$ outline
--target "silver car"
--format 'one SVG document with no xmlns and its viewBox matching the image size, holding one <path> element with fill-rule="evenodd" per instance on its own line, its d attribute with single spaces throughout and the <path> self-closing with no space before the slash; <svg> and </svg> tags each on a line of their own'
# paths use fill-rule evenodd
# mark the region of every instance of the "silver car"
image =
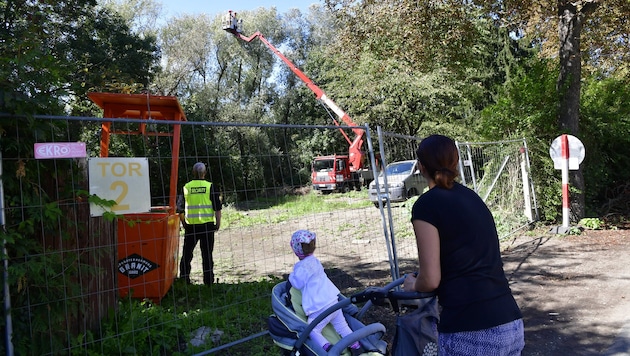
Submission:
<svg viewBox="0 0 630 356">
<path fill-rule="evenodd" d="M 419 195 L 423 192 L 427 186 L 427 182 L 420 172 L 416 160 L 409 160 L 405 161 L 401 161 L 388 164 L 385 170 L 380 172 L 377 179 L 371 182 L 369 186 L 369 198 L 377 208 L 379 205 L 379 200 L 385 201 L 388 194 L 390 202 L 401 202 L 405 201 L 411 197 Z M 377 180 L 379 185 L 379 191 L 377 194 L 376 184 Z M 387 190 L 385 186 L 385 174 L 387 177 Z"/>
</svg>

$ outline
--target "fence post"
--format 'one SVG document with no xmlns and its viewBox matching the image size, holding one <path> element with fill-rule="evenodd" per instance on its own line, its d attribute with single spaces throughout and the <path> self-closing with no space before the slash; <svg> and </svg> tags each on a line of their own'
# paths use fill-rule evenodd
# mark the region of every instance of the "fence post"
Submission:
<svg viewBox="0 0 630 356">
<path fill-rule="evenodd" d="M 456 142 L 456 146 L 458 151 L 459 159 L 458 165 L 459 167 L 460 176 L 462 180 L 462 185 L 467 185 L 467 183 L 464 170 L 465 168 L 464 160 L 460 147 L 460 142 Z"/>
<path fill-rule="evenodd" d="M 478 189 L 476 179 L 476 172 L 474 167 L 470 144 L 466 143 L 466 148 L 467 158 L 466 163 L 467 161 L 470 168 L 471 178 L 471 179 L 473 187 L 473 190 L 478 193 Z"/>
<path fill-rule="evenodd" d="M 562 204 L 563 218 L 563 227 L 568 229 L 569 225 L 570 208 L 569 201 L 569 150 L 568 137 L 566 134 L 561 136 L 561 149 L 563 161 L 562 162 L 562 192 L 563 198 L 562 197 L 563 206 Z"/>
<path fill-rule="evenodd" d="M 521 156 L 521 160 L 520 164 L 522 177 L 523 190 L 524 202 L 524 213 L 530 223 L 533 222 L 532 209 L 529 185 L 529 176 L 526 164 L 526 159 L 525 154 L 526 150 L 525 147 L 521 147 L 520 150 Z"/>
<path fill-rule="evenodd" d="M 384 205 L 383 201 L 380 198 L 381 194 L 380 187 L 379 175 L 375 174 L 374 180 L 378 198 L 381 217 L 388 253 L 390 265 L 390 271 L 393 281 L 399 277 L 398 260 L 394 240 L 394 232 L 393 219 L 389 197 L 387 197 Z M 385 148 L 383 136 L 383 132 L 380 126 L 377 126 L 377 133 L 381 158 L 381 168 L 384 172 L 388 164 L 385 153 Z M 384 174 L 382 184 L 384 185 L 385 193 L 389 196 L 389 191 L 386 174 Z M 371 139 L 367 141 L 371 152 L 373 145 Z M 385 208 L 387 211 L 388 217 L 386 220 L 384 213 Z"/>
<path fill-rule="evenodd" d="M 6 247 L 6 242 L 4 239 L 2 244 L 3 256 L 3 279 L 4 299 L 5 335 L 5 350 L 7 356 L 13 356 L 14 354 L 12 339 L 12 327 L 11 310 L 8 269 L 8 255 Z M 0 151 L 0 228 L 5 229 L 5 219 L 4 192 L 2 178 L 3 174 L 2 155 Z"/>
</svg>

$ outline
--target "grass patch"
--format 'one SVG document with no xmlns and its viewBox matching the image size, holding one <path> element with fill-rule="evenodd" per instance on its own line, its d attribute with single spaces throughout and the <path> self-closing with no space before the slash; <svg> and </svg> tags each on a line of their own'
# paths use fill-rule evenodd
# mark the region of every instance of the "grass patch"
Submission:
<svg viewBox="0 0 630 356">
<path fill-rule="evenodd" d="M 270 300 L 271 288 L 282 280 L 271 276 L 258 281 L 234 284 L 196 285 L 187 285 L 181 280 L 177 280 L 159 304 L 144 300 L 125 298 L 119 301 L 117 313 L 112 313 L 101 322 L 102 337 L 89 333 L 75 340 L 71 355 L 112 355 L 116 354 L 143 355 L 191 355 L 239 340 L 244 335 L 253 335 L 267 330 L 266 319 L 272 313 Z M 279 351 L 269 336 L 263 336 L 245 344 L 234 346 L 229 349 L 231 355 L 268 355 Z M 219 339 L 215 344 L 209 336 L 203 345 L 195 346 L 191 343 L 197 330 L 204 327 L 213 331 L 218 330 Z"/>
<path fill-rule="evenodd" d="M 118 309 L 102 320 L 99 334 L 89 332 L 73 339 L 70 355 L 145 355 L 168 356 L 192 355 L 240 340 L 247 336 L 267 331 L 266 318 L 272 314 L 270 297 L 272 288 L 282 280 L 278 277 L 270 276 L 257 281 L 214 284 L 210 286 L 185 284 L 183 280 L 176 280 L 165 297 L 157 304 L 147 300 L 126 298 L 119 300 Z M 222 226 L 247 227 L 265 223 L 278 223 L 309 214 L 367 207 L 374 209 L 365 191 L 325 195 L 314 192 L 304 195 L 289 195 L 271 199 L 263 198 L 240 205 L 225 205 L 222 213 Z M 280 353 L 279 347 L 274 344 L 270 336 L 264 335 L 242 344 L 238 344 L 220 352 L 232 355 L 247 355 L 260 356 Z M 204 344 L 196 346 L 191 343 L 195 332 L 201 328 L 212 331 L 218 330 L 219 340 L 214 343 L 209 336 Z"/>
<path fill-rule="evenodd" d="M 316 192 L 311 192 L 305 195 L 288 195 L 271 198 L 261 198 L 240 204 L 225 206 L 222 212 L 222 225 L 226 227 L 249 227 L 264 224 L 281 223 L 297 217 L 304 216 L 309 214 L 367 207 L 373 206 L 367 195 L 367 190 L 353 191 L 343 194 L 333 194 L 323 195 Z"/>
</svg>

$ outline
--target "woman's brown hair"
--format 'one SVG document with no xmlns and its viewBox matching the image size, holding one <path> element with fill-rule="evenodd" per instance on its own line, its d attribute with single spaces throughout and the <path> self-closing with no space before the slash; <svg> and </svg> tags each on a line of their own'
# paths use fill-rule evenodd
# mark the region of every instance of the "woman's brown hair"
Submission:
<svg viewBox="0 0 630 356">
<path fill-rule="evenodd" d="M 420 143 L 416 152 L 418 160 L 422 165 L 427 173 L 435 182 L 438 187 L 449 189 L 452 188 L 455 179 L 458 175 L 459 154 L 454 141 L 449 137 L 441 135 L 432 135 L 423 139 Z"/>
</svg>

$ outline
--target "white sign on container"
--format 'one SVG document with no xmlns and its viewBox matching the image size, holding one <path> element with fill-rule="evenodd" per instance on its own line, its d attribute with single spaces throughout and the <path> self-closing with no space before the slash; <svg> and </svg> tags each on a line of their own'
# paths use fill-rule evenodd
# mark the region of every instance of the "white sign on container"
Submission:
<svg viewBox="0 0 630 356">
<path fill-rule="evenodd" d="M 150 199 L 149 176 L 148 162 L 147 158 L 88 158 L 89 182 L 89 191 L 91 195 L 95 195 L 102 199 L 115 201 L 115 205 L 110 208 L 91 203 L 90 208 L 91 216 L 102 216 L 105 211 L 110 211 L 117 214 L 134 213 L 141 213 L 150 211 Z"/>
</svg>

